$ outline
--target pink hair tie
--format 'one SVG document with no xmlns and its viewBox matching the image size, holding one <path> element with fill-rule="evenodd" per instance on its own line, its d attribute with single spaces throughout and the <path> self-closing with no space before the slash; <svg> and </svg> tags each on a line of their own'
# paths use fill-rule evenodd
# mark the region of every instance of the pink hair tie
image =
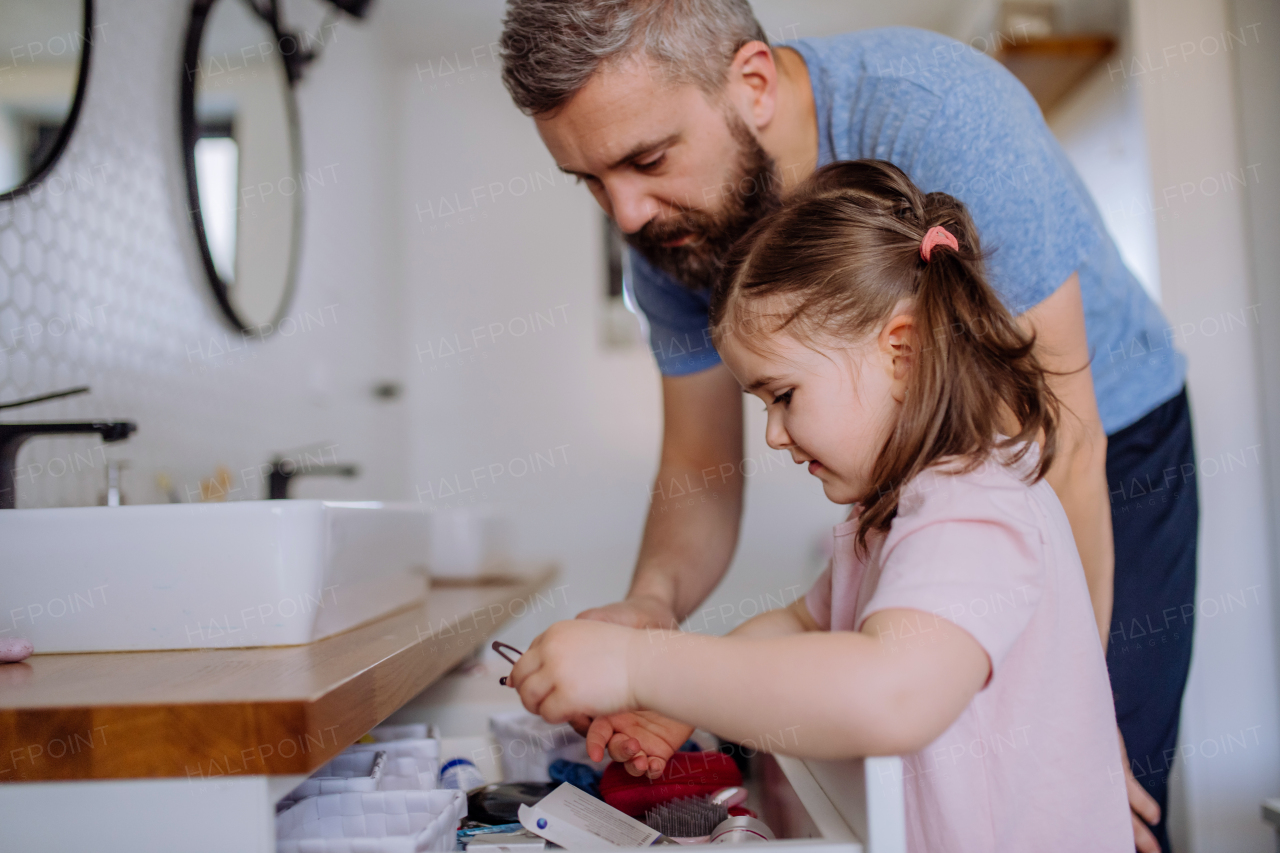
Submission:
<svg viewBox="0 0 1280 853">
<path fill-rule="evenodd" d="M 920 253 L 925 262 L 929 261 L 933 247 L 939 245 L 947 246 L 958 251 L 959 247 L 957 239 L 944 227 L 939 225 L 931 227 L 923 238 L 920 248 Z"/>
</svg>

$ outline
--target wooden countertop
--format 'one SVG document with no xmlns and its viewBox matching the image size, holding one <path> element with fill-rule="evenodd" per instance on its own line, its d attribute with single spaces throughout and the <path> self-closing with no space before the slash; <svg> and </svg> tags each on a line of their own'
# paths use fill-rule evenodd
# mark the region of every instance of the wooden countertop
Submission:
<svg viewBox="0 0 1280 853">
<path fill-rule="evenodd" d="M 434 584 L 425 604 L 395 613 L 342 634 L 304 646 L 148 652 L 36 655 L 23 663 L 0 665 L 0 782 L 155 777 L 205 778 L 232 775 L 311 773 L 469 655 L 510 618 L 554 604 L 554 592 L 537 595 L 555 576 L 556 568 L 545 564 L 515 578 L 468 585 Z"/>
</svg>

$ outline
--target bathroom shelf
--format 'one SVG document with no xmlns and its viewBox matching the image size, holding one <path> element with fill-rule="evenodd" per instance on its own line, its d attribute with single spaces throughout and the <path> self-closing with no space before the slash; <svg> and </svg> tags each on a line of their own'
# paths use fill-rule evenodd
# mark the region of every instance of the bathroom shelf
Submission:
<svg viewBox="0 0 1280 853">
<path fill-rule="evenodd" d="M 434 585 L 425 603 L 312 644 L 286 647 L 82 654 L 37 655 L 24 663 L 0 665 L 0 782 L 181 777 L 196 780 L 223 777 L 310 774 L 480 647 L 509 618 L 542 607 L 530 602 L 558 573 L 554 566 L 543 563 L 500 581 Z"/>
<path fill-rule="evenodd" d="M 1107 34 L 1077 34 L 1044 37 L 1005 45 L 995 53 L 995 58 L 1007 67 L 1028 89 L 1046 115 L 1115 50 L 1117 40 Z"/>
</svg>

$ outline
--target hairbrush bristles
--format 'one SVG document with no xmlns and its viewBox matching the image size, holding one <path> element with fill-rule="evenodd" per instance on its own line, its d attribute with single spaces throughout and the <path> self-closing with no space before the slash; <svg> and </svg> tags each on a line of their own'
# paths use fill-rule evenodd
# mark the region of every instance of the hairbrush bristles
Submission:
<svg viewBox="0 0 1280 853">
<path fill-rule="evenodd" d="M 643 823 L 671 838 L 698 838 L 708 836 L 717 825 L 727 819 L 728 811 L 725 805 L 712 803 L 709 797 L 690 797 L 673 800 L 659 805 L 646 812 Z"/>
</svg>

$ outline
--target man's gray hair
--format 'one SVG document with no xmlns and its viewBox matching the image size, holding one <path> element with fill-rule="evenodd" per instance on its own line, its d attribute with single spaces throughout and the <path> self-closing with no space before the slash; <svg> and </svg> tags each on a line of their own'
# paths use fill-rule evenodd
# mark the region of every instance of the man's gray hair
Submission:
<svg viewBox="0 0 1280 853">
<path fill-rule="evenodd" d="M 723 89 L 733 57 L 742 46 L 752 41 L 769 42 L 746 0 L 509 0 L 500 42 L 503 64 L 502 78 L 516 105 L 528 116 L 552 113 L 570 100 L 597 71 L 638 55 L 655 65 L 668 83 L 693 83 L 713 98 Z"/>
</svg>

